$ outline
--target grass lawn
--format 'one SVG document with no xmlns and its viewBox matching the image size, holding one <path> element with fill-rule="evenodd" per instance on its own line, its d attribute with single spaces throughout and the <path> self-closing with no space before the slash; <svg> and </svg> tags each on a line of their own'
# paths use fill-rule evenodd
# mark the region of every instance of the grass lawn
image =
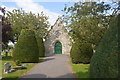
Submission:
<svg viewBox="0 0 120 80">
<path fill-rule="evenodd" d="M 2 77 L 4 78 L 1 80 L 15 80 L 26 73 L 28 71 L 34 66 L 38 63 L 26 63 L 24 63 L 28 65 L 26 65 L 27 69 L 17 70 L 13 72 L 6 74 L 3 73 Z M 12 57 L 8 56 L 10 57 L 3 57 L 2 60 L 2 72 L 4 69 L 4 63 L 8 62 L 12 65 L 10 66 L 15 66 L 15 64 L 12 60 Z M 44 59 L 45 58 L 40 58 L 40 61 Z M 11 78 L 13 79 L 10 79 Z"/>
<path fill-rule="evenodd" d="M 72 66 L 72 67 L 75 73 L 75 77 L 78 78 L 89 78 L 89 68 L 90 64 L 72 64 L 71 62 Z"/>
</svg>

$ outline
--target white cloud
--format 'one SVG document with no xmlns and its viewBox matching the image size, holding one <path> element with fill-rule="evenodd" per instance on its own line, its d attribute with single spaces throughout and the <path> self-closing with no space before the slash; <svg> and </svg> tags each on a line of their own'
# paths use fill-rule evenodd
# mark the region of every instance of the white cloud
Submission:
<svg viewBox="0 0 120 80">
<path fill-rule="evenodd" d="M 6 10 L 11 11 L 14 9 L 17 9 L 14 7 L 8 7 L 4 5 L 1 5 L 2 8 L 6 7 L 5 8 Z"/>
<path fill-rule="evenodd" d="M 80 1 L 87 2 L 92 2 L 90 1 L 94 2 L 101 1 L 102 2 L 103 1 L 107 1 L 118 2 L 120 0 L 34 0 L 34 2 L 76 2 Z M 1 2 L 14 2 L 14 0 L 1 0 Z M 17 0 L 20 2 L 25 1 L 23 0 Z"/>
<path fill-rule="evenodd" d="M 34 13 L 39 13 L 43 11 L 43 13 L 47 16 L 49 16 L 49 20 L 48 20 L 52 26 L 54 24 L 59 15 L 61 15 L 61 14 L 53 12 L 49 10 L 44 8 L 45 7 L 36 3 L 31 0 L 24 0 L 18 1 L 20 0 L 15 0 L 16 3 L 18 7 L 19 7 L 28 12 L 30 11 Z"/>
<path fill-rule="evenodd" d="M 48 21 L 49 21 L 51 25 L 53 25 L 57 19 L 59 15 L 60 17 L 61 14 L 54 12 L 51 11 L 45 8 L 43 8 L 45 7 L 36 3 L 32 0 L 19 0 L 21 1 L 17 0 L 12 0 L 13 3 L 14 1 L 18 7 L 21 8 L 27 12 L 31 12 L 30 11 L 36 14 L 39 13 L 41 13 L 43 11 L 44 14 L 49 17 Z M 2 5 L 0 6 L 5 7 L 6 7 L 7 12 L 8 11 L 12 11 L 14 9 L 18 9 L 14 7 L 9 7 Z M 46 2 L 46 4 L 47 4 L 47 3 Z M 11 1 L 11 0 L 10 0 L 10 1 Z"/>
<path fill-rule="evenodd" d="M 14 9 L 18 9 L 14 7 L 8 7 L 4 5 L 1 5 L 2 8 L 6 7 L 5 8 L 5 10 L 8 11 L 12 11 Z M 2 15 L 4 14 L 0 12 L 0 15 Z"/>
</svg>

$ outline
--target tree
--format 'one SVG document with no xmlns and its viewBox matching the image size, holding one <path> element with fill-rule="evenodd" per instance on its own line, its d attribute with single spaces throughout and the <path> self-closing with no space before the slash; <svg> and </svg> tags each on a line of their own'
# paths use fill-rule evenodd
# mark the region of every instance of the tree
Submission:
<svg viewBox="0 0 120 80">
<path fill-rule="evenodd" d="M 119 78 L 119 64 L 120 66 L 119 57 L 119 50 L 118 39 L 120 39 L 120 36 L 118 36 L 118 28 L 120 25 L 119 20 L 120 22 L 120 13 L 117 17 L 113 18 L 113 19 L 108 30 L 107 31 L 104 36 L 96 50 L 96 51 L 93 56 L 91 60 L 90 67 L 90 77 L 93 78 Z"/>
<path fill-rule="evenodd" d="M 82 63 L 87 64 L 85 63 L 90 63 L 90 60 L 93 54 L 93 50 L 92 49 L 91 44 L 85 43 L 76 43 L 78 42 L 74 43 L 70 52 L 70 56 L 72 60 L 72 63 L 79 64 L 77 63 Z"/>
<path fill-rule="evenodd" d="M 40 34 L 36 32 L 36 38 L 39 50 L 39 57 L 44 57 L 45 55 L 45 48 L 43 39 L 40 35 Z"/>
<path fill-rule="evenodd" d="M 1 49 L 7 49 L 9 40 L 13 42 L 14 42 L 13 37 L 12 33 L 11 35 L 12 30 L 11 25 L 7 18 L 6 16 L 5 18 L 5 8 L 0 7 L 0 11 L 3 13 L 2 18 L 2 44 L 3 48 Z"/>
<path fill-rule="evenodd" d="M 96 3 L 98 2 L 76 2 L 73 6 L 69 7 L 66 6 L 63 11 L 66 13 L 66 14 L 63 19 L 69 24 L 67 27 L 68 30 L 69 28 L 69 33 L 72 37 L 74 41 L 75 41 L 79 40 L 82 44 L 82 42 L 86 43 L 90 43 L 95 46 L 97 46 L 101 39 L 102 39 L 103 35 L 109 26 L 109 21 L 110 23 L 111 16 L 106 15 L 106 12 L 107 14 L 109 9 L 110 11 L 111 7 L 109 4 L 105 4 L 104 2 Z"/>
<path fill-rule="evenodd" d="M 113 14 L 112 12 L 112 16 L 114 16 L 110 23 L 110 26 L 106 32 L 103 38 L 99 44 L 94 55 L 93 56 L 91 60 L 90 67 L 90 77 L 93 78 L 119 78 L 120 74 L 119 76 L 119 68 L 120 64 L 119 59 L 119 47 L 120 47 L 118 43 L 119 43 L 120 37 L 119 35 L 118 37 L 119 31 L 118 32 L 120 24 L 119 22 L 120 20 L 119 8 L 120 10 L 120 0 L 118 3 L 118 7 L 114 9 Z"/>
<path fill-rule="evenodd" d="M 43 39 L 47 33 L 47 28 L 49 27 L 48 20 L 47 22 L 48 17 L 46 17 L 43 13 L 42 11 L 40 15 L 39 13 L 37 14 L 33 14 L 32 12 L 26 13 L 24 10 L 20 9 L 14 9 L 11 13 L 10 11 L 7 13 L 8 19 L 12 24 L 11 27 L 12 25 L 13 33 L 15 40 L 18 40 L 18 38 L 22 29 L 31 29 L 35 31 L 39 31 L 39 35 L 40 34 Z"/>
</svg>

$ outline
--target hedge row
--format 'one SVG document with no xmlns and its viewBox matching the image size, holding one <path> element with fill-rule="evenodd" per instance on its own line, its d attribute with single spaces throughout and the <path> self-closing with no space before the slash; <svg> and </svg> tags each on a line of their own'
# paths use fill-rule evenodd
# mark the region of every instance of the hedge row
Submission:
<svg viewBox="0 0 120 80">
<path fill-rule="evenodd" d="M 39 52 L 39 57 L 44 57 L 45 55 L 45 48 L 43 40 L 40 35 L 41 34 L 36 33 L 36 37 L 38 46 Z"/>
<path fill-rule="evenodd" d="M 72 63 L 76 63 L 74 64 L 81 63 L 90 63 L 90 60 L 93 54 L 93 50 L 91 46 L 91 44 L 87 43 L 77 43 L 77 42 L 73 44 L 72 47 L 70 54 L 72 61 Z"/>
<path fill-rule="evenodd" d="M 118 65 L 120 65 L 120 62 L 118 62 L 118 39 L 120 39 L 120 36 L 118 36 L 118 28 L 120 25 L 120 23 L 117 21 L 120 21 L 120 15 L 118 15 L 117 18 L 116 18 L 112 21 L 108 30 L 100 43 L 98 47 L 91 60 L 90 67 L 90 74 L 91 78 L 115 78 L 119 77 L 118 74 L 119 69 Z"/>
<path fill-rule="evenodd" d="M 39 40 L 40 42 L 39 38 L 35 37 L 37 36 L 34 31 L 30 30 L 26 29 L 28 30 L 24 29 L 22 30 L 16 45 L 15 46 L 15 47 L 13 51 L 13 57 L 14 61 L 27 62 L 38 62 L 39 60 L 39 53 L 42 53 L 42 56 L 44 56 L 44 52 L 42 51 L 38 45 L 41 45 L 42 47 L 43 43 L 41 38 L 40 37 L 41 41 L 40 43 Z M 41 44 L 42 42 L 42 46 Z"/>
</svg>

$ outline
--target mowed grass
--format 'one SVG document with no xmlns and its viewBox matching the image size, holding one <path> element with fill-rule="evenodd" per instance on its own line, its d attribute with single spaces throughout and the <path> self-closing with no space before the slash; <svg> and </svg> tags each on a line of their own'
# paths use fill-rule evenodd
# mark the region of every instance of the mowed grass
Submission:
<svg viewBox="0 0 120 80">
<path fill-rule="evenodd" d="M 90 64 L 72 64 L 72 67 L 75 73 L 75 77 L 78 78 L 89 78 L 89 68 Z"/>
<path fill-rule="evenodd" d="M 15 80 L 23 75 L 28 71 L 34 66 L 38 63 L 24 63 L 28 65 L 24 66 L 28 68 L 27 69 L 17 70 L 13 72 L 6 74 L 4 74 L 3 70 L 4 72 L 4 63 L 8 62 L 9 64 L 10 62 L 11 66 L 15 66 L 15 64 L 12 59 L 12 57 L 8 56 L 10 57 L 3 57 L 2 60 L 2 70 L 3 76 L 2 74 L 3 79 L 1 80 Z M 38 59 L 40 59 L 40 61 L 44 59 L 43 57 Z"/>
</svg>

